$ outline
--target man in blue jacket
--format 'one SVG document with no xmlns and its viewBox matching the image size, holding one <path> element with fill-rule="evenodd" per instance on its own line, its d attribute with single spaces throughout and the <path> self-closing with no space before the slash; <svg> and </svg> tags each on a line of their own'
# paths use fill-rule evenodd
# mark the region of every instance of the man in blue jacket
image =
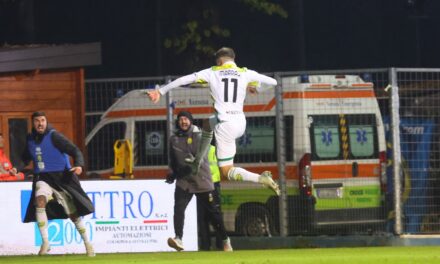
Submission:
<svg viewBox="0 0 440 264">
<path fill-rule="evenodd" d="M 28 164 L 32 160 L 34 167 L 34 174 L 31 198 L 27 210 L 24 222 L 32 222 L 36 221 L 43 241 L 38 254 L 45 255 L 50 251 L 50 245 L 48 235 L 48 220 L 53 219 L 61 219 L 70 218 L 75 225 L 84 242 L 87 256 L 95 256 L 93 247 L 89 240 L 85 226 L 80 216 L 83 216 L 94 212 L 94 207 L 90 199 L 81 187 L 78 177 L 82 172 L 84 164 L 84 159 L 80 150 L 69 140 L 50 126 L 47 122 L 46 116 L 44 112 L 36 112 L 32 114 L 32 120 L 33 126 L 32 131 L 27 138 L 27 147 L 23 157 L 24 164 Z M 73 167 L 70 165 L 69 156 L 73 157 L 74 163 Z"/>
</svg>

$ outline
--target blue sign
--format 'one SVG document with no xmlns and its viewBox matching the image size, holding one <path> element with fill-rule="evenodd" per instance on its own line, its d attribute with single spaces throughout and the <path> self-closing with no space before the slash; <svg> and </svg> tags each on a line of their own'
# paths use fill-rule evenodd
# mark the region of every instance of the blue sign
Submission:
<svg viewBox="0 0 440 264">
<path fill-rule="evenodd" d="M 357 129 L 356 132 L 357 136 L 356 138 L 357 142 L 361 144 L 362 145 L 367 142 L 368 138 L 367 140 L 366 131 L 363 129 Z"/>
<path fill-rule="evenodd" d="M 425 214 L 429 213 L 427 201 L 427 186 L 429 179 L 429 159 L 431 148 L 434 123 L 431 119 L 414 118 L 401 118 L 400 123 L 400 134 L 402 161 L 402 179 L 404 184 L 404 177 L 409 177 L 410 186 L 402 186 L 403 189 L 409 189 L 409 194 L 403 202 L 404 224 L 404 232 L 413 233 L 420 232 L 422 221 Z M 392 165 L 387 168 L 387 186 L 389 192 L 388 199 L 392 199 L 394 191 Z M 391 134 L 389 122 L 389 118 L 384 118 L 387 142 L 391 142 Z M 392 149 L 388 149 L 387 155 L 388 159 L 392 159 Z"/>
<path fill-rule="evenodd" d="M 329 130 L 325 130 L 327 131 L 323 131 L 321 132 L 322 138 L 322 144 L 323 142 L 326 146 L 330 146 L 328 145 L 332 144 L 332 132 Z"/>
<path fill-rule="evenodd" d="M 32 191 L 30 190 L 21 190 L 21 195 L 20 193 L 21 199 L 21 219 L 23 223 L 25 217 L 27 208 L 30 200 Z"/>
<path fill-rule="evenodd" d="M 242 134 L 244 135 L 238 139 L 238 145 L 242 147 L 247 147 L 247 146 L 252 144 L 252 135 L 253 134 L 245 132 L 247 133 Z"/>
</svg>

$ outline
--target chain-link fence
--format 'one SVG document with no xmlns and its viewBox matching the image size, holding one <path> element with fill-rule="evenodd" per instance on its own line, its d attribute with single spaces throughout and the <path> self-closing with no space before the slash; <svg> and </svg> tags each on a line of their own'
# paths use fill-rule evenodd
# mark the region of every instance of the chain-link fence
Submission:
<svg viewBox="0 0 440 264">
<path fill-rule="evenodd" d="M 275 89 L 256 96 L 248 96 L 245 103 L 247 122 L 246 132 L 237 142 L 237 154 L 234 161 L 236 165 L 258 173 L 269 169 L 281 185 L 282 195 L 278 198 L 258 184 L 222 180 L 222 208 L 227 229 L 231 234 L 251 236 L 336 234 L 409 233 L 437 233 L 439 229 L 438 185 L 439 163 L 438 131 L 438 87 L 440 83 L 440 70 L 412 69 L 365 69 L 355 70 L 300 72 L 280 72 L 268 74 L 276 78 L 280 85 Z M 109 178 L 113 172 L 114 156 L 113 145 L 117 139 L 129 139 L 133 146 L 134 178 L 164 178 L 168 171 L 167 139 L 174 127 L 175 114 L 182 109 L 192 111 L 197 125 L 213 111 L 208 89 L 195 87 L 173 90 L 157 105 L 150 103 L 144 91 L 165 83 L 175 77 L 86 80 L 86 94 L 88 171 L 90 177 Z M 392 143 L 400 140 L 400 150 L 398 156 Z M 396 116 L 400 121 L 400 130 L 396 128 Z"/>
<path fill-rule="evenodd" d="M 440 176 L 439 172 L 440 166 L 439 157 L 439 131 L 440 79 L 440 71 L 436 69 L 396 69 L 397 85 L 399 89 L 400 105 L 399 109 L 400 121 L 401 165 L 401 191 L 402 233 L 416 234 L 421 233 L 436 233 L 440 232 L 439 212 L 439 200 L 440 196 L 439 183 Z"/>
</svg>

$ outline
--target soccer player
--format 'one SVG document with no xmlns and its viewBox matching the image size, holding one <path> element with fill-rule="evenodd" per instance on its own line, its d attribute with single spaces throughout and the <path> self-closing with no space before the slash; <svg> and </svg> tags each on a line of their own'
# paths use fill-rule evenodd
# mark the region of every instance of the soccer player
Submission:
<svg viewBox="0 0 440 264">
<path fill-rule="evenodd" d="M 148 92 L 148 96 L 153 102 L 157 103 L 162 95 L 173 89 L 181 86 L 199 81 L 203 81 L 209 84 L 214 103 L 215 114 L 203 122 L 202 140 L 199 150 L 194 158 L 187 161 L 192 163 L 193 173 L 198 175 L 201 159 L 207 155 L 214 132 L 216 139 L 217 154 L 221 175 L 230 180 L 258 182 L 271 189 L 278 195 L 281 194 L 278 185 L 273 181 L 271 172 L 265 171 L 260 175 L 246 170 L 242 168 L 234 166 L 233 161 L 236 151 L 236 144 L 235 140 L 244 134 L 246 126 L 246 119 L 243 110 L 243 106 L 247 90 L 251 93 L 258 93 L 272 87 L 277 86 L 277 81 L 270 77 L 260 74 L 255 71 L 238 67 L 235 63 L 235 53 L 232 48 L 224 47 L 215 52 L 216 66 L 188 75 L 181 77 L 158 89 L 154 90 Z M 255 83 L 259 84 L 255 86 L 249 85 Z"/>
<path fill-rule="evenodd" d="M 81 236 L 85 246 L 87 256 L 94 257 L 95 253 L 93 247 L 88 238 L 86 228 L 81 217 L 94 212 L 94 207 L 92 202 L 82 188 L 77 175 L 81 175 L 84 164 L 84 159 L 82 153 L 75 145 L 59 132 L 52 128 L 48 123 L 44 112 L 39 111 L 32 114 L 32 120 L 33 126 L 32 131 L 27 138 L 27 147 L 22 159 L 26 165 L 33 160 L 34 174 L 31 198 L 29 202 L 24 222 L 37 222 L 42 239 L 42 243 L 38 255 L 46 255 L 50 249 L 50 245 L 48 235 L 48 220 L 53 219 L 61 219 L 70 218 Z M 74 163 L 73 168 L 70 164 L 68 154 L 74 158 Z"/>
</svg>

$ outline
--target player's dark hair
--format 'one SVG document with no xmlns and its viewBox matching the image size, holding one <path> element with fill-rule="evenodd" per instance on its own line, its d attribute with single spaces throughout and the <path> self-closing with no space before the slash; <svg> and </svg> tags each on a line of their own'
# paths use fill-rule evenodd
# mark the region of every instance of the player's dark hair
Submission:
<svg viewBox="0 0 440 264">
<path fill-rule="evenodd" d="M 235 53 L 233 49 L 228 47 L 221 47 L 214 55 L 216 60 L 222 57 L 228 57 L 234 59 L 235 59 Z"/>
<path fill-rule="evenodd" d="M 37 111 L 33 113 L 31 117 L 32 121 L 35 117 L 39 117 L 42 116 L 46 117 L 46 116 L 45 112 L 41 111 Z"/>
</svg>

